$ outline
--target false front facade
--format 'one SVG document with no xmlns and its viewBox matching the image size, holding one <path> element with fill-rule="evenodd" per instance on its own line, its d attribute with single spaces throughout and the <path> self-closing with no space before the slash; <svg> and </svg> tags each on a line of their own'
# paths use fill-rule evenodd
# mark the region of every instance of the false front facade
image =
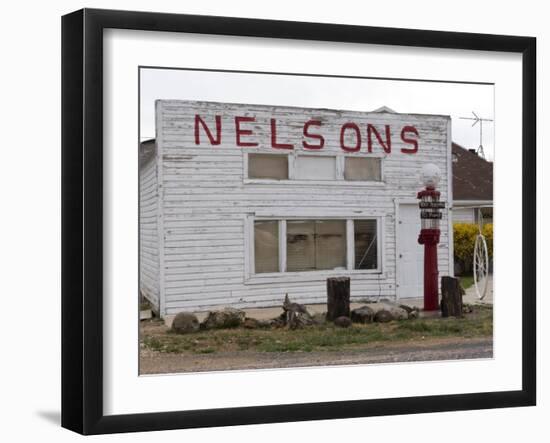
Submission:
<svg viewBox="0 0 550 443">
<path fill-rule="evenodd" d="M 227 307 L 247 308 L 281 305 L 285 295 L 300 303 L 326 303 L 326 277 L 350 276 L 352 300 L 422 297 L 423 249 L 418 243 L 420 216 L 416 194 L 421 187 L 419 172 L 425 163 L 435 163 L 441 171 L 439 190 L 443 201 L 452 201 L 452 176 L 450 120 L 447 116 L 354 111 L 171 100 L 158 100 L 156 104 L 156 139 L 140 145 L 140 291 L 163 317 L 182 311 L 202 311 Z M 452 273 L 452 233 L 448 213 L 445 209 L 441 225 L 441 239 L 438 249 L 440 276 Z"/>
</svg>

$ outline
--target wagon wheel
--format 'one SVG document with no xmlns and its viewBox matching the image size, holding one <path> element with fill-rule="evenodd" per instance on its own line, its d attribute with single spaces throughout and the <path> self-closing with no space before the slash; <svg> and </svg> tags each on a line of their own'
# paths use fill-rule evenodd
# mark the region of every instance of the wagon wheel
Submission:
<svg viewBox="0 0 550 443">
<path fill-rule="evenodd" d="M 489 264 L 488 253 L 486 241 L 483 235 L 479 234 L 476 238 L 474 247 L 473 268 L 475 289 L 478 297 L 481 301 L 486 295 L 488 286 Z"/>
</svg>

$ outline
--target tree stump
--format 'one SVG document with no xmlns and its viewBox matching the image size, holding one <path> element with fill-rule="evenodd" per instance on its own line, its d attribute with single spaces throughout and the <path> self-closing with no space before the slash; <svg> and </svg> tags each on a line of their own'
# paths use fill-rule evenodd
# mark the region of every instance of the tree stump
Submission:
<svg viewBox="0 0 550 443">
<path fill-rule="evenodd" d="M 297 303 L 292 303 L 289 298 L 287 293 L 283 305 L 283 311 L 284 319 L 286 326 L 290 329 L 298 329 L 303 327 L 308 326 L 314 323 L 312 316 L 310 315 L 305 306 Z"/>
<path fill-rule="evenodd" d="M 327 279 L 327 313 L 326 317 L 328 321 L 332 321 L 339 317 L 343 316 L 350 317 L 350 277 L 335 277 Z"/>
<path fill-rule="evenodd" d="M 441 309 L 442 317 L 463 317 L 463 312 L 462 293 L 459 279 L 447 276 L 441 278 L 441 290 L 442 294 L 441 305 Z"/>
</svg>

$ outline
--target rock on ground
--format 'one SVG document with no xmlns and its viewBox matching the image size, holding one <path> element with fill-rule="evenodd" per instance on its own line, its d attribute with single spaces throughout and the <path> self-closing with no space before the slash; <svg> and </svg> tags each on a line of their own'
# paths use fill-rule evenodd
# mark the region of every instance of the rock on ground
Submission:
<svg viewBox="0 0 550 443">
<path fill-rule="evenodd" d="M 367 306 L 362 306 L 351 311 L 351 319 L 353 322 L 360 323 L 364 324 L 372 322 L 374 318 L 375 312 L 371 307 Z"/>
<path fill-rule="evenodd" d="M 173 332 L 180 334 L 185 334 L 194 332 L 198 331 L 200 327 L 199 322 L 197 318 L 194 314 L 185 312 L 179 312 L 175 317 L 172 323 L 171 328 Z"/>
<path fill-rule="evenodd" d="M 314 321 L 311 315 L 307 312 L 291 311 L 286 311 L 286 324 L 289 329 L 299 329 L 308 326 L 313 325 Z"/>
<path fill-rule="evenodd" d="M 233 308 L 226 308 L 219 311 L 210 311 L 201 326 L 205 329 L 217 329 L 238 327 L 238 326 L 242 325 L 245 319 L 245 312 L 241 310 Z"/>
<path fill-rule="evenodd" d="M 286 312 L 283 312 L 282 314 L 277 317 L 270 320 L 268 320 L 270 327 L 279 328 L 283 328 L 286 324 Z"/>
<path fill-rule="evenodd" d="M 375 313 L 374 319 L 376 322 L 385 323 L 391 321 L 395 319 L 390 311 L 389 311 L 385 309 L 381 309 Z"/>
<path fill-rule="evenodd" d="M 401 305 L 388 301 L 381 301 L 374 303 L 370 303 L 355 309 L 351 313 L 351 318 L 353 322 L 360 323 L 369 323 L 373 321 L 378 322 L 386 322 L 394 320 L 404 320 L 418 317 L 418 308 Z"/>
<path fill-rule="evenodd" d="M 352 326 L 352 322 L 350 318 L 345 316 L 339 316 L 341 317 L 337 317 L 334 321 L 334 325 L 339 327 L 346 328 Z"/>
<path fill-rule="evenodd" d="M 398 305 L 393 303 L 383 302 L 380 307 L 384 310 L 388 311 L 390 313 L 394 320 L 404 320 L 408 319 L 408 311 Z"/>
<path fill-rule="evenodd" d="M 420 310 L 416 309 L 409 312 L 408 317 L 410 319 L 417 319 L 419 316 L 419 311 Z"/>
<path fill-rule="evenodd" d="M 403 304 L 399 304 L 399 308 L 403 309 L 407 311 L 408 317 L 409 319 L 413 319 L 418 318 L 419 314 L 419 308 L 415 306 L 411 306 Z"/>
</svg>

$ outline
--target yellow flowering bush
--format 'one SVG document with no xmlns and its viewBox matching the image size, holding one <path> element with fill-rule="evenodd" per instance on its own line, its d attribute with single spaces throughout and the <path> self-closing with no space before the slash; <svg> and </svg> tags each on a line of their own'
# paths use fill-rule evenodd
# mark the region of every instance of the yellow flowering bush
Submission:
<svg viewBox="0 0 550 443">
<path fill-rule="evenodd" d="M 462 223 L 456 223 L 453 225 L 454 235 L 454 257 L 463 263 L 465 271 L 469 271 L 472 265 L 475 242 L 476 237 L 479 232 L 478 224 Z M 489 259 L 492 259 L 493 250 L 493 223 L 489 224 L 485 224 L 482 229 L 482 233 L 486 240 L 488 251 Z"/>
<path fill-rule="evenodd" d="M 482 230 L 482 234 L 483 234 L 486 240 L 487 244 L 489 259 L 492 259 L 493 255 L 493 224 L 491 223 L 483 226 Z"/>
</svg>

